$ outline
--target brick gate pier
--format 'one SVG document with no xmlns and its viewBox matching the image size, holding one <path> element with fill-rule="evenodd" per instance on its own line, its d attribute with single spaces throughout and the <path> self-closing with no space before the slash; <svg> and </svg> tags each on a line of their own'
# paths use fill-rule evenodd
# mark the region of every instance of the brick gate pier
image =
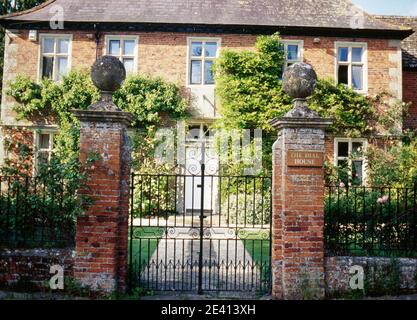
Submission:
<svg viewBox="0 0 417 320">
<path fill-rule="evenodd" d="M 331 124 L 331 120 L 322 118 L 315 112 L 308 108 L 306 98 L 312 94 L 316 84 L 317 76 L 311 66 L 306 64 L 296 64 L 287 69 L 284 75 L 284 89 L 291 97 L 295 98 L 294 108 L 282 118 L 273 120 L 271 124 L 278 130 L 278 137 L 273 147 L 273 186 L 272 194 L 273 208 L 272 231 L 272 268 L 273 272 L 272 293 L 274 299 L 321 299 L 325 296 L 324 272 L 324 154 L 325 128 Z"/>
</svg>

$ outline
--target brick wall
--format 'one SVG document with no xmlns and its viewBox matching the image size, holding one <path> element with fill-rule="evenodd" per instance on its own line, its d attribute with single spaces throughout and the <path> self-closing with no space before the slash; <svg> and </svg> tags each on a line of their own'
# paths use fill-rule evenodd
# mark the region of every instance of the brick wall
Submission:
<svg viewBox="0 0 417 320">
<path fill-rule="evenodd" d="M 73 277 L 73 269 L 75 252 L 71 249 L 44 249 L 22 250 L 16 250 L 0 249 L 0 288 L 7 288 L 20 281 L 25 281 L 26 283 L 30 282 L 31 285 L 40 289 L 45 289 L 45 282 L 49 281 L 53 275 L 49 273 L 50 271 L 50 267 L 54 265 L 59 265 L 64 267 L 64 275 L 67 277 Z"/>
<path fill-rule="evenodd" d="M 357 39 L 351 38 L 321 37 L 319 43 L 314 43 L 314 37 L 284 37 L 284 39 L 304 39 L 304 60 L 312 64 L 320 77 L 329 77 L 335 79 L 335 41 L 366 42 L 368 46 L 369 94 L 376 94 L 382 91 L 390 91 L 401 97 L 401 90 L 397 90 L 401 79 L 401 58 L 399 48 L 399 42 L 377 39 Z M 215 34 L 176 33 L 163 33 L 159 32 L 149 33 L 118 32 L 117 34 L 132 35 L 139 35 L 138 72 L 155 76 L 160 76 L 167 80 L 174 82 L 184 87 L 186 82 L 187 58 L 187 37 L 216 37 L 221 38 L 221 48 L 239 50 L 253 48 L 257 35 Z M 38 74 L 38 67 L 39 47 L 38 43 L 28 41 L 28 31 L 22 30 L 6 37 L 4 84 L 13 79 L 20 74 L 26 75 L 36 78 Z M 91 32 L 73 32 L 72 68 L 89 68 L 94 62 L 96 58 L 96 46 L 94 36 Z M 14 102 L 3 94 L 2 109 L 2 119 L 4 124 L 15 123 L 14 114 L 10 109 Z M 99 56 L 105 53 L 105 36 L 113 33 L 101 34 L 98 50 Z M 8 90 L 6 85 L 4 90 Z"/>
<path fill-rule="evenodd" d="M 332 296 L 352 292 L 349 284 L 351 276 L 349 271 L 352 266 L 360 266 L 364 268 L 365 276 L 365 281 L 367 281 L 370 290 L 377 291 L 376 288 L 380 288 L 389 285 L 390 279 L 387 279 L 391 273 L 393 277 L 399 276 L 398 288 L 404 292 L 417 291 L 417 259 L 407 258 L 399 258 L 394 260 L 399 272 L 396 276 L 393 265 L 393 260 L 389 258 L 369 257 L 347 257 L 325 257 L 325 268 L 326 290 L 328 296 Z M 393 284 L 397 284 L 396 280 Z"/>
<path fill-rule="evenodd" d="M 403 76 L 404 82 L 403 80 L 403 85 L 404 101 L 408 103 L 408 101 L 412 103 L 409 110 L 409 113 L 404 122 L 404 127 L 410 129 L 417 129 L 417 70 L 407 70 L 409 71 L 404 71 Z"/>
</svg>

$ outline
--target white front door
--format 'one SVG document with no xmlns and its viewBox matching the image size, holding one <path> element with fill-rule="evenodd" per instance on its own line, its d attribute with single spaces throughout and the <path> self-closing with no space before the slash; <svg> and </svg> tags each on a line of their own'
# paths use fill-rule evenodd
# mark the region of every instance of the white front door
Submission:
<svg viewBox="0 0 417 320">
<path fill-rule="evenodd" d="M 201 146 L 195 145 L 186 148 L 186 162 L 185 195 L 185 205 L 186 213 L 193 214 L 195 215 L 200 212 L 202 203 L 202 184 L 203 180 L 202 176 L 201 163 L 203 155 L 202 148 Z M 213 149 L 207 148 L 209 149 L 205 149 L 205 165 L 206 167 L 204 179 L 204 211 L 211 214 L 215 209 L 215 201 L 217 197 L 217 192 L 218 178 L 216 177 L 218 170 L 218 163 L 217 156 Z"/>
</svg>

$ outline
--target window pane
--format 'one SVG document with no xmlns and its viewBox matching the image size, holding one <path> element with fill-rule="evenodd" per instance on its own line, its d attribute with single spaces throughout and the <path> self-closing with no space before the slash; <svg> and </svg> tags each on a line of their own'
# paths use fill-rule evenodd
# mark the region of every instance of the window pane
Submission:
<svg viewBox="0 0 417 320">
<path fill-rule="evenodd" d="M 205 46 L 205 56 L 208 57 L 216 57 L 217 53 L 217 43 L 215 42 L 207 42 Z"/>
<path fill-rule="evenodd" d="M 43 53 L 54 53 L 54 48 L 55 40 L 50 38 L 45 38 L 43 42 Z"/>
<path fill-rule="evenodd" d="M 188 129 L 188 131 L 187 138 L 193 140 L 200 139 L 201 135 L 201 129 L 200 125 L 190 125 Z"/>
<path fill-rule="evenodd" d="M 353 183 L 356 184 L 362 184 L 363 178 L 363 161 L 353 161 L 352 164 L 352 175 Z"/>
<path fill-rule="evenodd" d="M 63 75 L 64 76 L 67 75 L 68 71 L 68 58 L 64 58 L 60 57 L 57 59 L 58 63 L 58 79 L 61 80 Z"/>
<path fill-rule="evenodd" d="M 135 41 L 133 40 L 125 40 L 124 43 L 124 50 L 123 54 L 128 55 L 134 55 L 135 43 Z"/>
<path fill-rule="evenodd" d="M 338 142 L 338 157 L 348 157 L 349 155 L 349 143 L 347 142 Z"/>
<path fill-rule="evenodd" d="M 123 63 L 125 67 L 127 73 L 131 73 L 134 72 L 134 59 L 132 58 L 124 58 L 123 61 Z"/>
<path fill-rule="evenodd" d="M 50 143 L 50 135 L 48 134 L 40 134 L 39 137 L 39 149 L 49 149 Z"/>
<path fill-rule="evenodd" d="M 361 66 L 352 66 L 352 85 L 354 89 L 361 90 L 363 89 L 363 67 Z"/>
<path fill-rule="evenodd" d="M 54 58 L 52 57 L 43 57 L 42 66 L 42 78 L 45 78 L 52 79 L 53 72 L 53 68 Z"/>
<path fill-rule="evenodd" d="M 348 61 L 348 57 L 349 49 L 346 47 L 342 47 L 338 49 L 338 61 L 342 62 L 346 62 Z"/>
<path fill-rule="evenodd" d="M 298 45 L 288 45 L 287 59 L 290 60 L 298 60 Z"/>
<path fill-rule="evenodd" d="M 214 79 L 212 70 L 213 66 L 213 61 L 206 61 L 205 64 L 205 84 L 214 84 Z"/>
<path fill-rule="evenodd" d="M 193 60 L 195 61 L 191 61 L 191 84 L 201 84 L 202 76 L 202 72 L 201 68 L 202 66 L 201 61 L 199 61 Z"/>
<path fill-rule="evenodd" d="M 49 152 L 39 152 L 38 155 L 38 163 L 39 165 L 44 164 L 44 165 L 49 163 Z"/>
<path fill-rule="evenodd" d="M 202 54 L 202 42 L 192 42 L 192 56 L 196 57 L 200 57 Z"/>
<path fill-rule="evenodd" d="M 362 48 L 352 48 L 352 61 L 355 62 L 362 62 L 362 58 L 363 50 Z"/>
<path fill-rule="evenodd" d="M 67 39 L 62 39 L 58 40 L 58 53 L 64 54 L 68 54 L 69 52 L 69 40 Z"/>
<path fill-rule="evenodd" d="M 363 143 L 361 142 L 353 142 L 352 145 L 352 153 L 357 155 L 361 155 L 363 151 Z"/>
<path fill-rule="evenodd" d="M 118 40 L 110 40 L 109 43 L 109 54 L 112 55 L 119 55 L 120 53 L 120 41 Z"/>
<path fill-rule="evenodd" d="M 338 83 L 341 84 L 348 84 L 348 66 L 342 66 L 342 65 L 338 67 Z"/>
</svg>

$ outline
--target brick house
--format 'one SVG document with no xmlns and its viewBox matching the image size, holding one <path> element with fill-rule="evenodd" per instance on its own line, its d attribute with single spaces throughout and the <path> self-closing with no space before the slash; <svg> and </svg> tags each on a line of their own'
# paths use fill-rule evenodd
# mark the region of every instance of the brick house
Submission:
<svg viewBox="0 0 417 320">
<path fill-rule="evenodd" d="M 403 100 L 411 104 L 409 111 L 409 113 L 404 122 L 404 127 L 408 129 L 417 129 L 417 33 L 414 33 L 410 36 L 402 41 L 403 71 Z M 407 28 L 412 28 L 413 30 L 417 30 L 417 17 L 415 16 L 406 17 L 402 16 L 376 16 L 378 19 Z"/>
<path fill-rule="evenodd" d="M 8 82 L 21 74 L 37 79 L 48 77 L 57 80 L 71 68 L 90 67 L 98 56 L 108 54 L 119 57 L 129 72 L 160 76 L 179 85 L 194 98 L 189 101 L 193 116 L 189 124 L 192 128 L 209 126 L 219 115 L 214 92 L 215 85 L 210 71 L 213 63 L 222 48 L 238 50 L 253 48 L 257 35 L 281 33 L 287 56 L 287 65 L 300 61 L 312 64 L 320 77 L 332 78 L 353 88 L 363 94 L 373 95 L 382 92 L 389 92 L 400 101 L 403 97 L 403 77 L 401 41 L 412 34 L 412 30 L 395 25 L 376 18 L 358 9 L 349 1 L 324 0 L 306 1 L 267 0 L 263 1 L 214 0 L 200 1 L 174 0 L 168 4 L 160 0 L 119 1 L 101 0 L 51 0 L 36 8 L 25 12 L 2 17 L 0 22 L 7 29 L 6 37 L 3 96 L 1 106 L 1 120 L 3 130 L 19 130 L 22 140 L 33 141 L 35 153 L 34 160 L 52 151 L 52 136 L 57 127 L 42 118 L 38 123 L 17 122 L 12 108 L 15 102 L 5 94 Z M 355 148 L 366 147 L 367 139 L 348 139 L 344 137 L 327 137 L 328 158 L 336 165 L 352 160 L 347 157 Z M 57 8 L 62 8 L 64 15 L 64 29 L 50 30 L 50 19 L 54 20 Z M 357 159 L 352 163 L 361 178 L 365 175 L 364 159 Z"/>
</svg>

